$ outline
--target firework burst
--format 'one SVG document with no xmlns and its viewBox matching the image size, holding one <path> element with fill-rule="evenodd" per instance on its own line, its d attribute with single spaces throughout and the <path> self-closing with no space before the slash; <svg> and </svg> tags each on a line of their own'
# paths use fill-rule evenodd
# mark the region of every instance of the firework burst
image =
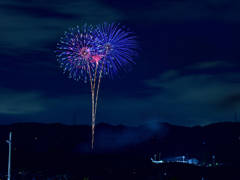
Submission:
<svg viewBox="0 0 240 180">
<path fill-rule="evenodd" d="M 116 25 L 115 23 L 107 24 L 109 23 L 104 23 L 97 25 L 97 28 L 93 31 L 94 35 L 98 40 L 97 43 L 98 48 L 98 52 L 105 54 L 104 65 L 103 67 L 104 73 L 108 74 L 112 76 L 117 74 L 119 70 L 128 71 L 132 70 L 131 69 L 131 64 L 134 63 L 134 58 L 139 57 L 139 55 L 137 51 L 139 48 L 139 44 L 136 37 L 133 32 L 132 32 L 124 26 L 120 26 L 120 24 Z"/>
<path fill-rule="evenodd" d="M 88 27 L 86 23 L 80 32 L 79 27 L 75 28 L 71 28 L 70 27 L 69 32 L 65 32 L 65 36 L 61 38 L 60 43 L 57 44 L 59 49 L 54 52 L 59 54 L 57 56 L 57 60 L 60 64 L 60 65 L 63 69 L 64 73 L 68 71 L 69 71 L 69 78 L 73 78 L 74 80 L 78 80 L 83 79 L 86 83 L 88 78 L 90 78 L 91 74 L 93 74 L 94 68 L 92 68 L 93 64 L 91 63 L 93 54 L 95 54 L 96 46 L 95 47 L 96 41 L 91 34 L 93 28 L 90 24 Z"/>
<path fill-rule="evenodd" d="M 109 75 L 111 76 L 116 75 L 119 70 L 122 69 L 125 71 L 130 71 L 131 67 L 131 63 L 134 63 L 133 58 L 138 56 L 137 51 L 139 44 L 136 40 L 136 36 L 132 36 L 133 33 L 124 27 L 120 27 L 119 25 L 103 23 L 104 24 L 97 25 L 97 29 L 93 29 L 93 26 L 87 26 L 87 24 L 84 25 L 81 31 L 80 31 L 79 27 L 75 28 L 69 29 L 70 32 L 65 32 L 65 36 L 61 38 L 60 43 L 57 44 L 57 49 L 59 49 L 54 52 L 57 53 L 57 60 L 60 64 L 63 69 L 64 73 L 69 71 L 69 78 L 73 78 L 74 80 L 78 80 L 83 79 L 86 83 L 88 78 L 90 80 L 92 97 L 92 142 L 91 140 L 92 149 L 93 151 L 94 135 L 96 114 L 98 95 L 101 79 L 102 75 Z"/>
</svg>

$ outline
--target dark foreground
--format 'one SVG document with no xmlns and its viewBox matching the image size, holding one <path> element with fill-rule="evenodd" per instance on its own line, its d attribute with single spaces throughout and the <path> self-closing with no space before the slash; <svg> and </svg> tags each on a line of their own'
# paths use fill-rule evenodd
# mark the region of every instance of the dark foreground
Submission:
<svg viewBox="0 0 240 180">
<path fill-rule="evenodd" d="M 59 124 L 42 124 L 32 123 L 5 125 L 0 126 L 0 180 L 7 179 L 8 155 L 8 144 L 6 141 L 10 132 L 12 132 L 12 145 L 11 180 L 92 180 L 96 179 L 121 180 L 148 180 L 152 179 L 167 180 L 240 180 L 240 122 L 233 123 L 229 122 L 208 125 L 203 127 L 198 126 L 190 128 L 171 125 L 166 123 L 142 125 L 138 127 L 114 126 L 102 123 L 96 126 L 94 148 L 92 152 L 91 145 L 91 127 L 82 125 L 76 126 L 70 126 Z M 196 158 L 201 166 L 184 163 L 170 162 L 177 157 L 184 157 L 185 162 L 189 158 Z M 159 164 L 152 163 L 151 159 L 156 154 L 156 160 L 165 160 L 165 163 Z M 210 163 L 218 165 L 208 167 Z"/>
<path fill-rule="evenodd" d="M 127 167 L 127 163 L 125 169 L 124 167 L 104 169 L 103 167 L 88 169 L 88 170 L 83 167 L 84 171 L 80 170 L 81 167 L 79 167 L 79 172 L 70 173 L 68 172 L 63 173 L 59 172 L 59 173 L 37 171 L 33 172 L 22 170 L 18 171 L 14 170 L 12 172 L 12 179 L 15 180 L 105 180 L 103 179 L 110 180 L 169 180 L 222 180 L 239 179 L 239 172 L 237 167 L 227 166 L 217 166 L 213 167 L 199 166 L 192 165 L 179 163 L 165 163 L 163 164 L 148 164 L 142 169 L 131 169 Z M 1 174 L 1 180 L 7 179 L 6 174 Z"/>
</svg>

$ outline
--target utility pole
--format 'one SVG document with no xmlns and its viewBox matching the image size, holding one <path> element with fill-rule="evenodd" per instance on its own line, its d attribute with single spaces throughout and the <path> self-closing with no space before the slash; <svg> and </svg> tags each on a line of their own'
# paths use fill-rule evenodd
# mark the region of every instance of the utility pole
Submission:
<svg viewBox="0 0 240 180">
<path fill-rule="evenodd" d="M 12 132 L 10 132 L 9 135 L 9 140 L 8 140 L 5 142 L 9 143 L 9 150 L 8 165 L 8 176 L 7 180 L 11 180 L 10 179 L 11 174 L 10 176 L 11 173 L 11 142 L 12 144 L 11 140 L 12 136 Z"/>
</svg>

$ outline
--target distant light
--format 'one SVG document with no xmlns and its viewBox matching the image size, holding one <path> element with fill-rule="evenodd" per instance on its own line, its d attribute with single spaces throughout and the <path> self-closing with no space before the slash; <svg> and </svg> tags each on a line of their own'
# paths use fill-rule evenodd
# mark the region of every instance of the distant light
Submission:
<svg viewBox="0 0 240 180">
<path fill-rule="evenodd" d="M 37 140 L 37 137 L 35 137 L 35 140 Z"/>
<path fill-rule="evenodd" d="M 164 163 L 164 161 L 162 160 L 157 161 L 152 159 L 151 157 L 152 164 L 153 163 L 157 164 L 160 163 Z"/>
</svg>

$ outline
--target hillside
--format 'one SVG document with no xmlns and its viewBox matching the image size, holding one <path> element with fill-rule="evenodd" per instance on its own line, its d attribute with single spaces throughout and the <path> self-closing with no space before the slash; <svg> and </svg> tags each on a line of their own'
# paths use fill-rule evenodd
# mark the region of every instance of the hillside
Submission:
<svg viewBox="0 0 240 180">
<path fill-rule="evenodd" d="M 8 143 L 6 143 L 10 130 L 12 133 L 12 170 L 21 170 L 33 172 L 39 171 L 57 173 L 87 174 L 106 172 L 114 169 L 135 170 L 145 169 L 147 175 L 153 165 L 149 159 L 155 155 L 161 153 L 161 160 L 169 161 L 178 156 L 185 156 L 188 158 L 195 158 L 199 160 L 201 164 L 207 164 L 212 163 L 212 155 L 215 155 L 217 164 L 226 164 L 230 166 L 238 166 L 240 158 L 240 142 L 239 137 L 240 123 L 226 122 L 221 123 L 211 124 L 203 127 L 199 126 L 191 127 L 178 126 L 165 123 L 150 123 L 135 127 L 130 127 L 121 125 L 113 126 L 109 124 L 103 123 L 96 125 L 94 148 L 92 152 L 91 147 L 91 126 L 83 125 L 44 124 L 38 123 L 19 123 L 8 125 L 0 125 L 0 159 L 1 157 L 0 166 L 3 172 L 7 170 Z"/>
</svg>

